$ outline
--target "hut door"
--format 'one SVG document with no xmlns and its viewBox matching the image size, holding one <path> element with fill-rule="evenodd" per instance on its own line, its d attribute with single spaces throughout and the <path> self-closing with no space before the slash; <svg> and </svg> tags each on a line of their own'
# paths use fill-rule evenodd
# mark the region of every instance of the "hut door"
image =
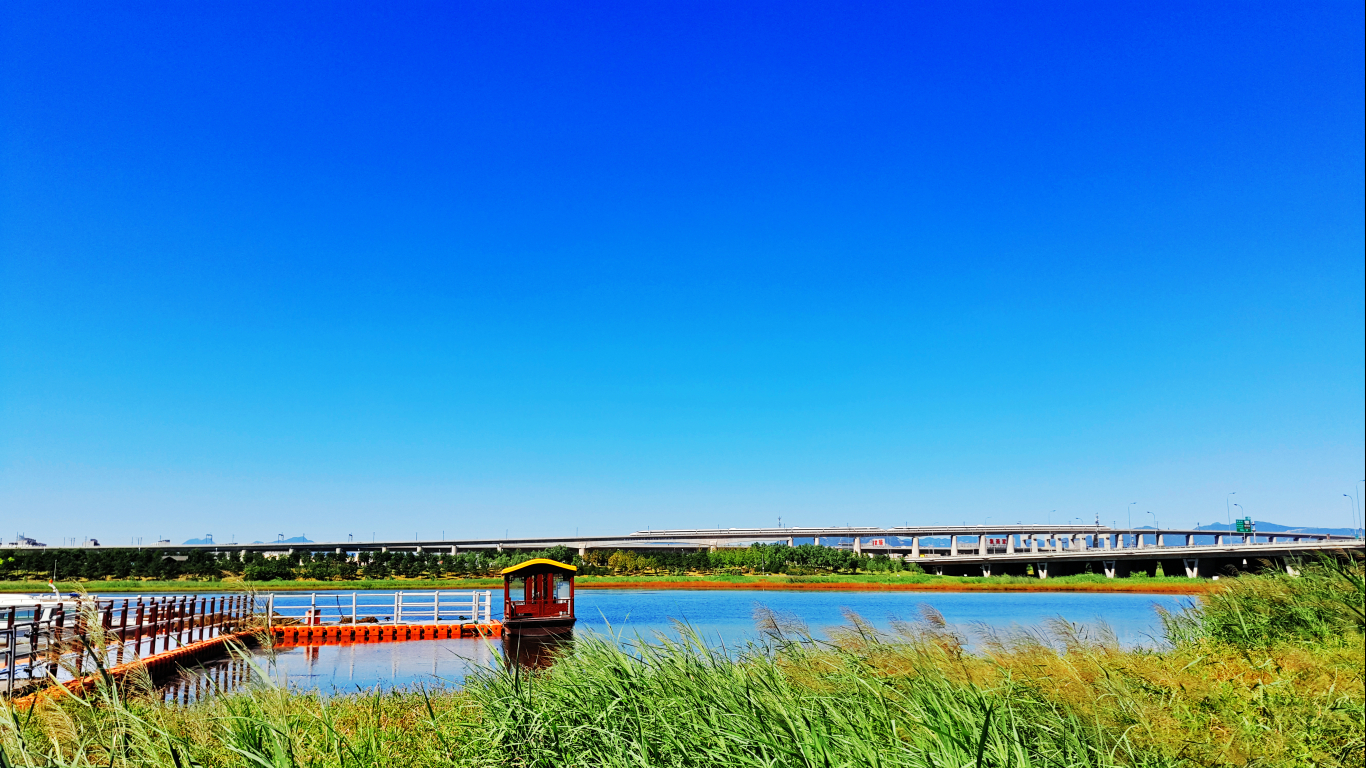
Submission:
<svg viewBox="0 0 1366 768">
<path fill-rule="evenodd" d="M 527 601 L 534 616 L 546 616 L 550 611 L 550 607 L 554 597 L 551 591 L 552 574 L 546 573 L 531 575 L 527 580 L 528 590 Z"/>
</svg>

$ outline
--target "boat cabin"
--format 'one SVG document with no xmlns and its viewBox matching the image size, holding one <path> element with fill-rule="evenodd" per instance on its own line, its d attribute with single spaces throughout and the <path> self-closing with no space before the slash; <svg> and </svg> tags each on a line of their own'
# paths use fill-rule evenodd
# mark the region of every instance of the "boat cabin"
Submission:
<svg viewBox="0 0 1366 768">
<path fill-rule="evenodd" d="M 539 557 L 503 570 L 505 598 L 504 627 L 506 632 L 530 635 L 547 635 L 571 632 L 575 622 L 574 607 L 574 577 L 577 567 Z M 521 586 L 522 599 L 514 601 L 512 593 L 514 586 Z"/>
</svg>

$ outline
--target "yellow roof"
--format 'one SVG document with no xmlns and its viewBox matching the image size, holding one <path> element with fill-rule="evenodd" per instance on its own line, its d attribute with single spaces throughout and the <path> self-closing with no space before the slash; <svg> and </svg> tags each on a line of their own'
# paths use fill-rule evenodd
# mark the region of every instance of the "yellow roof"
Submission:
<svg viewBox="0 0 1366 768">
<path fill-rule="evenodd" d="M 548 565 L 576 572 L 577 567 L 545 558 L 535 558 L 505 569 L 500 574 L 506 575 L 527 567 L 535 565 Z"/>
</svg>

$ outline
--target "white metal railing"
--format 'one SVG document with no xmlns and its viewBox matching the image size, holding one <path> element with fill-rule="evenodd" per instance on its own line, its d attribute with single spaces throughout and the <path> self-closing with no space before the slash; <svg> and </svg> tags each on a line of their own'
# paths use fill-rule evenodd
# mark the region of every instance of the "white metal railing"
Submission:
<svg viewBox="0 0 1366 768">
<path fill-rule="evenodd" d="M 488 623 L 492 620 L 492 590 L 439 591 L 397 591 L 391 594 L 370 592 L 332 593 L 274 593 L 267 595 L 267 613 L 272 623 L 299 623 L 309 625 L 377 623 L 409 624 L 420 623 Z"/>
</svg>

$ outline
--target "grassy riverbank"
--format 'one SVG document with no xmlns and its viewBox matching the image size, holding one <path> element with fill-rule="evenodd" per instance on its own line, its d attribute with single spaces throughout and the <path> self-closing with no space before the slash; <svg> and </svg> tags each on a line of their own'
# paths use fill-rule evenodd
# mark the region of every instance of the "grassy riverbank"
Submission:
<svg viewBox="0 0 1366 768">
<path fill-rule="evenodd" d="M 1109 580 L 1099 575 L 1066 576 L 1042 580 L 1025 577 L 953 577 L 904 573 L 815 576 L 759 575 L 648 575 L 580 576 L 576 581 L 580 589 L 611 588 L 660 589 L 769 589 L 782 590 L 1033 591 L 1136 592 L 1194 594 L 1210 590 L 1216 582 L 1182 577 L 1135 577 Z M 318 581 L 305 580 L 248 582 L 243 580 L 124 580 L 58 581 L 58 589 L 65 593 L 79 587 L 95 594 L 134 593 L 216 592 L 249 590 L 262 591 L 489 589 L 503 586 L 500 578 L 348 580 Z M 47 582 L 0 582 L 0 593 L 49 593 Z"/>
<path fill-rule="evenodd" d="M 739 653 L 721 654 L 693 640 L 622 647 L 582 638 L 552 669 L 534 674 L 490 670 L 468 681 L 466 689 L 357 694 L 326 698 L 264 686 L 187 707 L 118 698 L 108 689 L 91 705 L 70 701 L 0 717 L 0 746 L 10 764 L 69 766 L 698 766 L 1095 766 L 1363 766 L 1364 727 L 1363 572 L 1359 561 L 1349 568 L 1315 565 L 1298 578 L 1274 574 L 1223 580 L 1194 613 L 1165 619 L 1170 649 L 1122 650 L 1104 630 L 1056 622 L 1028 633 L 980 638 L 974 654 L 933 612 L 884 636 L 856 618 L 830 643 L 818 643 L 780 616 L 758 616 L 766 640 Z"/>
</svg>

